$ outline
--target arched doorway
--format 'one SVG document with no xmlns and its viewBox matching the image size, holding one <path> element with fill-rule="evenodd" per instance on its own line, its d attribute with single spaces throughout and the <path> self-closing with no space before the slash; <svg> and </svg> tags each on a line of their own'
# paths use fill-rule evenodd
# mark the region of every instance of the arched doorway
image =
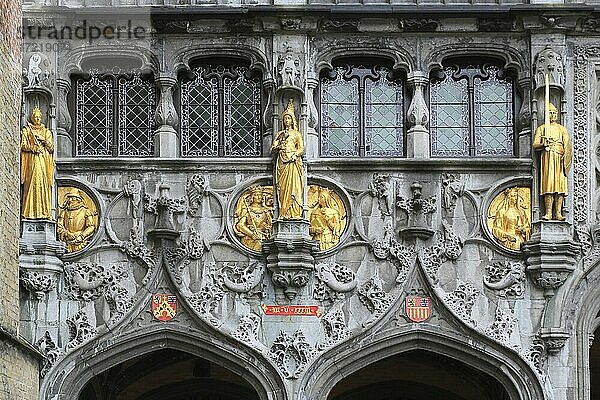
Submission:
<svg viewBox="0 0 600 400">
<path fill-rule="evenodd" d="M 195 356 L 185 352 L 172 349 L 161 349 L 123 362 L 93 377 L 85 386 L 78 400 L 192 400 L 259 400 L 259 396 L 248 381 L 218 364 Z"/>
<path fill-rule="evenodd" d="M 391 356 L 364 367 L 338 382 L 330 392 L 327 400 L 359 400 L 363 399 L 376 400 L 505 400 L 510 399 L 509 394 L 498 380 L 470 365 L 442 355 L 423 350 L 414 350 Z"/>
<path fill-rule="evenodd" d="M 596 399 L 600 398 L 600 326 L 594 332 L 594 339 L 589 349 L 589 358 L 590 380 L 590 399 Z"/>
</svg>

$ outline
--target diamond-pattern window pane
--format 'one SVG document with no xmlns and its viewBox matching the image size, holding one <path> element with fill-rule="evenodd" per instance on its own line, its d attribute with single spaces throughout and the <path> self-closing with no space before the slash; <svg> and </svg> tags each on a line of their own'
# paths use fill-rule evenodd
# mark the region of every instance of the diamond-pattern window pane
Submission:
<svg viewBox="0 0 600 400">
<path fill-rule="evenodd" d="M 513 102 L 512 95 L 513 91 L 512 82 L 498 78 L 499 69 L 495 67 L 488 67 L 489 79 L 475 78 L 474 102 L 475 132 L 475 156 L 482 156 L 490 155 L 495 156 L 513 156 Z"/>
<path fill-rule="evenodd" d="M 111 148 L 112 144 L 113 124 L 113 80 L 100 80 L 97 73 L 93 73 L 90 79 L 86 81 L 80 79 L 77 83 L 76 106 L 76 154 L 82 156 L 110 156 L 112 153 Z"/>
<path fill-rule="evenodd" d="M 469 106 L 467 81 L 465 79 L 455 80 L 451 76 L 456 70 L 448 67 L 445 71 L 445 79 L 432 82 L 430 86 L 430 100 L 431 114 L 430 129 L 432 145 L 432 156 L 443 157 L 469 156 Z"/>
<path fill-rule="evenodd" d="M 382 79 L 376 80 L 367 79 L 365 83 L 365 156 L 398 156 L 403 154 L 403 94 L 401 84 Z M 382 68 L 381 75 L 383 76 L 387 75 L 387 70 Z"/>
<path fill-rule="evenodd" d="M 241 68 L 236 68 L 238 79 L 224 78 L 224 107 L 225 111 L 224 120 L 224 125 L 225 155 L 238 157 L 247 156 L 261 156 L 261 137 L 260 124 L 261 118 L 260 111 L 261 107 L 260 102 L 260 82 L 255 80 L 251 80 L 245 77 L 245 69 Z"/>
<path fill-rule="evenodd" d="M 181 145 L 182 156 L 187 157 L 218 156 L 218 134 L 219 130 L 218 115 L 218 84 L 216 78 L 208 79 L 203 78 L 204 68 L 198 68 L 194 70 L 195 76 L 194 80 L 181 83 Z"/>
<path fill-rule="evenodd" d="M 359 156 L 359 107 L 358 84 L 357 80 L 351 80 L 347 81 L 342 78 L 344 69 L 337 69 L 337 79 L 332 81 L 323 79 L 322 84 L 321 119 L 322 121 L 321 150 L 322 155 L 333 157 Z"/>
<path fill-rule="evenodd" d="M 151 156 L 153 153 L 153 116 L 156 99 L 156 94 L 152 82 L 142 80 L 139 74 L 136 74 L 132 80 L 119 79 L 119 112 L 118 116 L 119 126 L 119 155 L 134 156 Z"/>
</svg>

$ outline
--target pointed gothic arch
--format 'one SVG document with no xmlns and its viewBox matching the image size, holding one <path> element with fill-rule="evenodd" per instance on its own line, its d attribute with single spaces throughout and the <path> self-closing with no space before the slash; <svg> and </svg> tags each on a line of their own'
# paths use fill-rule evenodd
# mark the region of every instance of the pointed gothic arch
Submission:
<svg viewBox="0 0 600 400">
<path fill-rule="evenodd" d="M 466 334 L 451 333 L 434 326 L 423 324 L 417 329 L 406 329 L 398 328 L 381 332 L 365 338 L 357 347 L 358 340 L 354 345 L 332 350 L 324 355 L 321 362 L 312 366 L 312 370 L 305 375 L 312 378 L 310 382 L 301 384 L 306 388 L 306 399 L 327 399 L 336 385 L 343 379 L 352 375 L 363 368 L 390 357 L 413 351 L 423 351 L 468 365 L 485 375 L 495 378 L 505 390 L 509 400 L 541 400 L 545 398 L 543 389 L 535 373 L 530 366 L 515 353 L 490 340 L 477 338 L 483 344 L 476 346 L 471 345 L 476 342 Z"/>
<path fill-rule="evenodd" d="M 122 335 L 107 335 L 86 344 L 69 354 L 58 362 L 43 381 L 40 400 L 48 398 L 65 399 L 78 399 L 84 388 L 93 377 L 118 365 L 141 356 L 148 355 L 161 349 L 169 349 L 184 353 L 218 365 L 246 381 L 254 390 L 260 400 L 282 400 L 286 398 L 285 390 L 277 372 L 269 364 L 261 362 L 260 357 L 243 349 L 238 345 L 223 342 L 203 332 L 193 331 L 184 326 L 171 325 L 167 326 L 156 325 L 140 330 L 130 331 Z"/>
</svg>

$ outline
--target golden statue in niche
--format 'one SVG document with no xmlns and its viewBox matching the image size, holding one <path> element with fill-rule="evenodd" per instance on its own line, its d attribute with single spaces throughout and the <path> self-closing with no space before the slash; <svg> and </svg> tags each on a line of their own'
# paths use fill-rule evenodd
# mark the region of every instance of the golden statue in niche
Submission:
<svg viewBox="0 0 600 400">
<path fill-rule="evenodd" d="M 262 241 L 270 238 L 272 227 L 273 190 L 271 186 L 255 186 L 244 192 L 240 197 L 236 205 L 234 217 L 234 231 L 240 238 L 243 245 L 255 251 L 261 251 L 262 245 Z"/>
<path fill-rule="evenodd" d="M 57 224 L 58 239 L 66 243 L 68 252 L 74 252 L 83 249 L 89 242 L 91 238 L 95 233 L 99 225 L 97 207 L 94 201 L 90 198 L 88 194 L 78 188 L 62 186 L 58 188 L 59 204 L 59 214 Z"/>
<path fill-rule="evenodd" d="M 512 250 L 520 250 L 522 243 L 529 240 L 531 232 L 531 190 L 527 187 L 514 187 L 505 190 L 493 199 L 489 208 L 487 221 L 488 227 L 494 236 L 499 241 L 502 246 Z"/>
<path fill-rule="evenodd" d="M 540 186 L 540 193 L 544 198 L 545 213 L 541 219 L 548 220 L 555 219 L 563 222 L 565 218 L 562 214 L 562 209 L 564 198 L 568 193 L 567 175 L 571 165 L 572 159 L 572 145 L 567 129 L 562 125 L 557 122 L 557 108 L 552 104 L 547 102 L 547 122 L 543 125 L 538 127 L 535 134 L 533 144 L 533 149 L 540 152 L 540 169 L 541 173 Z M 554 219 L 553 216 L 553 207 L 554 209 Z"/>
<path fill-rule="evenodd" d="M 277 196 L 279 207 L 279 219 L 288 220 L 298 220 L 302 218 L 303 206 L 303 195 L 304 173 L 302 158 L 304 151 L 304 144 L 302 134 L 298 130 L 294 109 L 293 100 L 290 99 L 286 108 L 282 115 L 282 123 L 283 129 L 276 134 L 272 146 L 271 151 L 276 157 L 275 183 L 277 190 Z"/>
<path fill-rule="evenodd" d="M 308 217 L 310 223 L 309 232 L 313 240 L 319 241 L 321 250 L 326 250 L 331 248 L 338 244 L 346 225 L 346 211 L 345 206 L 339 195 L 332 190 L 328 188 L 316 185 L 310 185 L 308 192 L 308 202 L 309 206 Z"/>
<path fill-rule="evenodd" d="M 54 145 L 52 133 L 42 122 L 42 111 L 36 106 L 31 113 L 31 121 L 22 131 L 21 144 L 21 168 L 22 202 L 21 216 L 25 219 L 43 219 L 52 220 L 52 192 L 54 168 Z"/>
</svg>

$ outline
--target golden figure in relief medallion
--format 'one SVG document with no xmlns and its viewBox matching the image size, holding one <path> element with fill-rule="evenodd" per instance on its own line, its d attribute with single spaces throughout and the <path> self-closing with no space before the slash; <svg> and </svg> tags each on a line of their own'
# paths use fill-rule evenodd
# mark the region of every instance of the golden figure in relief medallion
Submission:
<svg viewBox="0 0 600 400">
<path fill-rule="evenodd" d="M 59 214 L 57 224 L 58 239 L 67 244 L 67 252 L 74 252 L 82 249 L 88 244 L 98 227 L 98 214 L 96 205 L 92 199 L 82 190 L 72 187 L 58 187 L 59 201 Z"/>
<path fill-rule="evenodd" d="M 275 183 L 277 190 L 277 196 L 279 207 L 279 219 L 288 220 L 298 220 L 302 218 L 303 206 L 303 192 L 304 172 L 302 158 L 304 151 L 304 143 L 302 135 L 298 130 L 294 109 L 293 100 L 290 99 L 287 107 L 282 115 L 282 120 L 283 130 L 276 133 L 271 150 L 276 157 Z"/>
<path fill-rule="evenodd" d="M 36 106 L 31 113 L 31 122 L 22 130 L 21 145 L 21 173 L 22 195 L 22 207 L 21 214 L 23 219 L 43 219 L 52 220 L 52 194 L 54 167 L 54 145 L 52 133 L 42 122 L 42 111 Z"/>
<path fill-rule="evenodd" d="M 530 239 L 531 229 L 531 210 L 530 206 L 531 202 L 531 190 L 527 187 L 514 187 L 505 190 L 492 201 L 489 209 L 487 223 L 490 230 L 503 247 L 513 250 L 520 250 L 522 243 Z"/>
<path fill-rule="evenodd" d="M 308 192 L 309 216 L 309 220 L 310 224 L 309 231 L 313 240 L 319 241 L 321 250 L 326 250 L 332 248 L 338 243 L 346 225 L 346 210 L 343 202 L 339 196 L 332 190 L 328 188 L 316 185 L 311 185 Z"/>
<path fill-rule="evenodd" d="M 243 245 L 255 251 L 261 251 L 262 245 L 262 241 L 268 239 L 271 235 L 272 225 L 273 191 L 271 186 L 255 186 L 242 194 L 236 205 L 234 217 L 234 231 L 240 238 Z"/>
</svg>

